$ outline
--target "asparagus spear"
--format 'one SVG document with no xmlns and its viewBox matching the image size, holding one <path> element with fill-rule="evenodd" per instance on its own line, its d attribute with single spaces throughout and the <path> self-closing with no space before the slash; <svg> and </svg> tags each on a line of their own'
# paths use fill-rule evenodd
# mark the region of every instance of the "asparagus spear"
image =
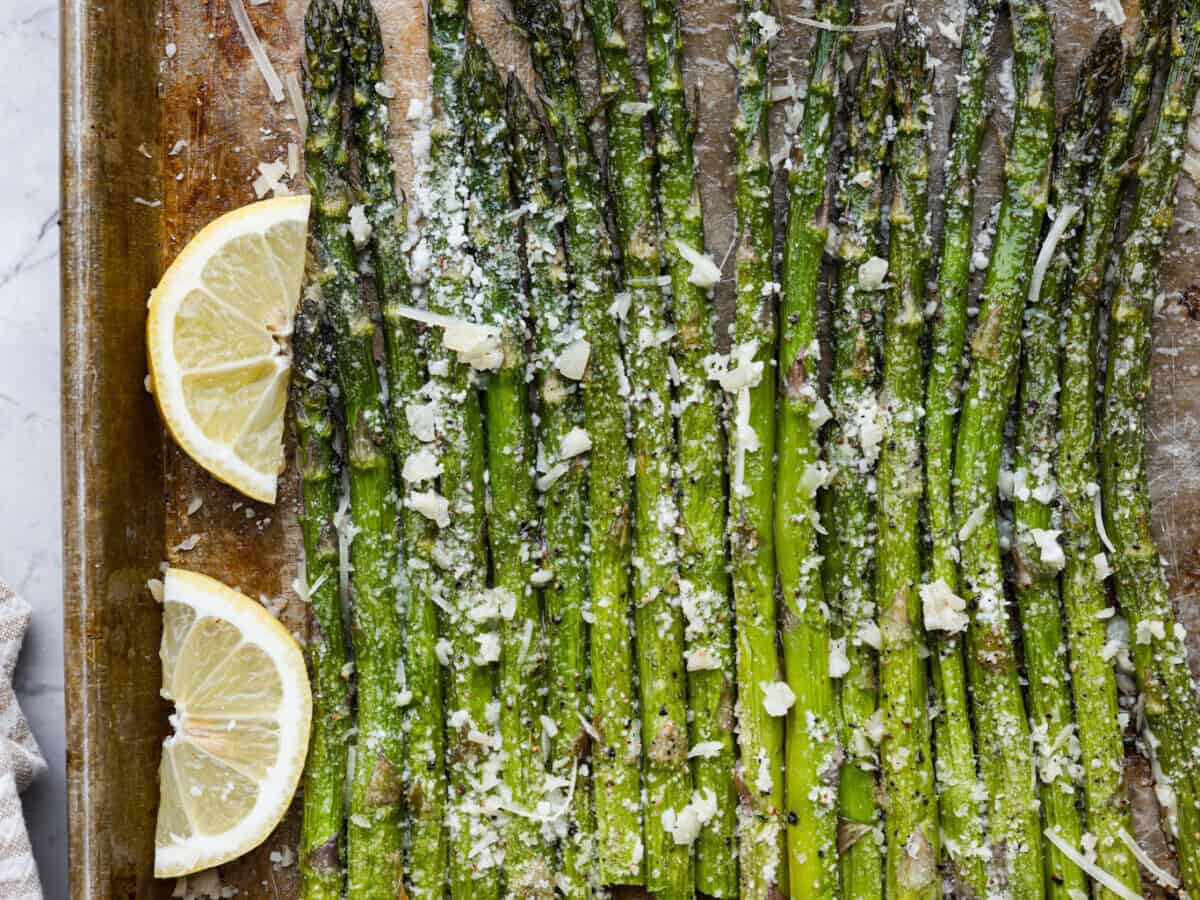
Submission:
<svg viewBox="0 0 1200 900">
<path fill-rule="evenodd" d="M 785 793 L 790 889 L 792 896 L 834 897 L 838 884 L 836 779 L 841 752 L 836 725 L 837 714 L 831 670 L 829 611 L 822 588 L 817 535 L 820 528 L 816 499 L 829 470 L 820 458 L 819 428 L 829 413 L 819 393 L 818 281 L 832 201 L 828 168 L 843 46 L 848 42 L 845 32 L 821 29 L 817 34 L 802 120 L 788 168 L 789 211 L 784 249 L 778 368 L 778 458 L 775 518 L 777 563 L 784 605 L 781 625 L 785 675 L 797 701 L 787 716 Z M 828 0 L 820 5 L 817 17 L 833 26 L 848 25 L 852 12 L 848 0 Z"/>
<path fill-rule="evenodd" d="M 645 866 L 647 890 L 663 898 L 690 897 L 695 891 L 689 844 L 676 842 L 668 826 L 690 801 L 691 789 L 686 717 L 686 687 L 683 666 L 683 623 L 678 601 L 678 558 L 674 533 L 678 517 L 673 481 L 676 458 L 668 368 L 668 335 L 660 277 L 661 261 L 651 170 L 653 159 L 646 149 L 643 128 L 645 112 L 632 71 L 627 42 L 616 0 L 584 0 L 583 7 L 592 30 L 600 64 L 600 92 L 606 107 L 608 155 L 618 237 L 622 248 L 624 288 L 629 297 L 625 363 L 630 377 L 635 481 L 634 575 L 633 586 L 642 729 L 645 800 Z"/>
<path fill-rule="evenodd" d="M 773 26 L 766 0 L 741 0 L 736 64 L 738 109 L 733 128 L 736 187 L 735 311 L 732 332 L 734 368 L 723 377 L 723 386 L 732 396 L 732 420 L 728 425 L 730 492 L 728 524 L 737 638 L 737 716 L 740 759 L 734 775 L 739 796 L 738 825 L 741 895 L 748 898 L 766 898 L 788 883 L 781 816 L 783 808 L 783 723 L 773 702 L 768 710 L 768 690 L 776 694 L 781 672 L 777 650 L 773 520 L 774 386 L 769 370 L 776 336 L 775 299 L 779 287 L 773 280 L 773 248 L 774 236 L 768 130 L 769 103 L 768 44 Z"/>
<path fill-rule="evenodd" d="M 1041 0 L 1012 0 L 1016 105 L 994 247 L 985 278 L 979 324 L 972 340 L 970 373 L 963 401 L 956 446 L 954 504 L 959 530 L 961 576 L 971 614 L 968 635 L 968 669 L 981 748 L 981 768 L 989 797 L 989 823 L 995 864 L 988 874 L 991 889 L 1004 885 L 1017 898 L 1043 896 L 1041 833 L 1029 732 L 1003 584 L 995 506 L 1005 419 L 1015 390 L 1019 334 L 1031 270 L 1046 207 L 1054 124 L 1053 79 L 1054 56 L 1049 17 Z"/>
<path fill-rule="evenodd" d="M 627 472 L 626 422 L 628 411 L 620 386 L 624 377 L 617 324 L 611 311 L 615 300 L 613 252 L 604 219 L 599 167 L 591 147 L 587 114 L 573 71 L 573 52 L 557 0 L 517 0 L 515 14 L 532 39 L 533 60 L 545 88 L 547 114 L 561 152 L 568 207 L 566 242 L 579 298 L 580 322 L 591 348 L 582 384 L 586 427 L 592 446 L 589 469 L 589 515 L 591 523 L 589 569 L 591 608 L 595 618 L 591 631 L 593 692 L 595 697 L 595 728 L 601 745 L 594 757 L 594 787 L 598 842 L 598 874 L 603 883 L 640 883 L 643 878 L 638 765 L 641 744 L 635 740 L 632 665 L 628 619 L 628 591 L 631 501 Z"/>
<path fill-rule="evenodd" d="M 1105 380 L 1101 464 L 1105 525 L 1115 547 L 1118 602 L 1133 635 L 1131 650 L 1157 762 L 1156 772 L 1160 795 L 1172 795 L 1175 802 L 1167 804 L 1184 884 L 1192 891 L 1200 890 L 1200 774 L 1196 767 L 1200 729 L 1200 716 L 1189 671 L 1183 630 L 1176 623 L 1153 531 L 1145 459 L 1145 403 L 1151 391 L 1150 354 L 1153 309 L 1159 292 L 1159 266 L 1173 220 L 1175 196 L 1190 115 L 1200 83 L 1200 3 L 1192 0 L 1178 9 L 1169 46 L 1170 64 L 1155 129 L 1139 166 L 1139 183 L 1129 230 L 1116 271 L 1115 287 L 1110 309 L 1108 361 Z"/>
<path fill-rule="evenodd" d="M 693 266 L 694 256 L 704 250 L 704 232 L 693 150 L 694 125 L 685 101 L 679 12 L 676 0 L 642 0 L 650 90 L 657 122 L 658 204 L 662 224 L 664 269 L 670 276 L 676 339 L 673 352 L 677 375 L 681 531 L 679 537 L 680 596 L 686 619 L 687 677 L 690 743 L 715 749 L 693 760 L 695 790 L 716 802 L 716 811 L 702 829 L 696 847 L 696 885 L 701 892 L 720 899 L 737 895 L 737 858 L 732 852 L 735 824 L 733 716 L 733 651 L 729 604 L 730 586 L 725 560 L 724 442 L 720 426 L 719 388 L 708 380 L 705 361 L 715 350 L 714 313 L 711 303 L 711 280 Z"/>
<path fill-rule="evenodd" d="M 386 419 L 372 346 L 374 328 L 356 278 L 355 253 L 348 227 L 349 193 L 345 178 L 348 157 L 341 121 L 342 64 L 345 39 L 337 7 L 333 0 L 313 0 L 308 7 L 306 26 L 308 134 L 306 144 L 307 180 L 313 199 L 315 244 L 335 351 L 338 387 L 342 406 L 350 492 L 350 517 L 354 535 L 350 546 L 352 615 L 351 625 L 358 677 L 358 727 L 348 829 L 348 890 L 356 897 L 395 897 L 402 873 L 400 808 L 401 716 L 395 701 L 400 632 L 395 593 L 397 536 L 393 477 L 387 452 Z"/>
<path fill-rule="evenodd" d="M 922 898 L 936 896 L 939 834 L 926 701 L 926 671 L 920 655 L 921 642 L 919 501 L 921 480 L 920 419 L 925 270 L 928 253 L 928 160 L 931 80 L 925 36 L 910 0 L 901 10 L 897 27 L 894 66 L 896 133 L 891 163 L 895 177 L 890 212 L 891 230 L 884 328 L 882 402 L 887 418 L 878 465 L 878 559 L 875 589 L 880 609 L 880 685 L 884 735 L 881 748 L 883 782 L 888 800 L 886 879 L 888 897 Z"/>
<path fill-rule="evenodd" d="M 354 81 L 352 118 L 361 158 L 362 195 L 368 222 L 374 271 L 382 313 L 390 404 L 392 408 L 390 435 L 395 471 L 411 473 L 399 481 L 404 568 L 408 587 L 405 607 L 402 697 L 410 700 L 404 707 L 405 750 L 403 776 L 407 813 L 408 843 L 406 873 L 408 895 L 415 898 L 440 898 L 445 885 L 447 859 L 444 821 L 446 800 L 441 669 L 437 656 L 438 624 L 432 584 L 432 547 L 437 533 L 434 524 L 412 506 L 415 493 L 424 487 L 405 462 L 419 459 L 427 449 L 408 422 L 407 409 L 422 403 L 421 390 L 426 379 L 422 338 L 415 322 L 401 314 L 402 306 L 411 302 L 412 287 L 405 252 L 405 212 L 395 193 L 393 165 L 388 146 L 388 104 L 374 87 L 382 81 L 383 42 L 377 18 L 370 0 L 344 0 L 343 17 L 348 29 L 350 66 Z"/>
<path fill-rule="evenodd" d="M 839 849 L 842 895 L 850 900 L 882 898 L 881 816 L 877 796 L 878 756 L 867 725 L 878 706 L 875 644 L 874 544 L 876 539 L 874 474 L 879 448 L 876 415 L 884 293 L 870 284 L 860 287 L 860 269 L 883 251 L 881 216 L 884 170 L 888 148 L 886 120 L 890 111 L 891 87 L 887 58 L 880 43 L 872 44 L 858 72 L 848 121 L 847 152 L 841 175 L 838 255 L 841 265 L 833 306 L 834 366 L 830 392 L 832 419 L 828 443 L 831 474 L 824 571 L 828 598 L 837 611 L 839 637 L 844 643 L 848 666 L 840 686 L 841 740 L 847 754 L 839 776 Z"/>
<path fill-rule="evenodd" d="M 526 315 L 510 178 L 512 163 L 504 84 L 484 46 L 470 33 L 465 61 L 464 92 L 468 100 L 468 220 L 472 249 L 476 256 L 484 322 L 498 330 L 504 360 L 489 378 L 486 395 L 487 456 L 490 492 L 488 533 L 492 556 L 495 611 L 500 616 L 500 733 L 504 754 L 503 779 L 510 795 L 510 819 L 505 829 L 506 896 L 518 898 L 552 898 L 554 891 L 547 849 L 536 813 L 544 784 L 541 750 L 542 685 L 545 650 L 538 595 L 532 582 L 537 551 L 533 437 L 527 384 Z"/>
<path fill-rule="evenodd" d="M 482 622 L 472 614 L 486 588 L 487 558 L 484 517 L 486 467 L 481 412 L 473 375 L 465 364 L 438 342 L 431 342 L 428 365 L 431 376 L 427 389 L 439 426 L 440 495 L 448 502 L 448 522 L 439 528 L 434 553 L 444 574 L 437 579 L 443 618 L 443 631 L 449 644 L 445 705 L 451 713 L 461 713 L 447 731 L 446 767 L 448 771 L 451 808 L 448 817 L 451 897 L 481 900 L 499 895 L 498 855 L 490 850 L 501 839 L 491 815 L 485 811 L 485 786 L 497 775 L 500 761 L 487 744 L 472 737 L 491 730 L 488 715 L 496 683 L 495 668 L 481 652 L 481 640 L 489 640 Z M 474 264 L 464 249 L 467 225 L 464 198 L 467 188 L 463 162 L 466 104 L 462 89 L 466 23 L 465 0 L 435 0 L 428 4 L 433 116 L 426 180 L 430 200 L 422 232 L 429 261 L 427 303 L 432 312 L 478 323 L 481 316 L 479 297 L 470 288 Z"/>
<path fill-rule="evenodd" d="M 931 327 L 930 353 L 925 400 L 925 513 L 929 537 L 928 580 L 944 582 L 951 591 L 958 591 L 957 548 L 952 502 L 952 479 L 955 423 L 960 397 L 971 257 L 974 199 L 987 114 L 986 87 L 989 57 L 1000 3 L 996 0 L 970 0 L 964 10 L 958 100 L 948 157 L 942 244 L 936 283 L 936 310 Z M 987 889 L 984 828 L 978 801 L 974 799 L 977 777 L 962 636 L 953 632 L 932 632 L 931 674 L 940 712 L 934 723 L 940 819 L 945 838 L 944 846 L 950 881 L 970 896 L 984 897 Z"/>
<path fill-rule="evenodd" d="M 1097 864 L 1135 892 L 1141 889 L 1137 863 L 1117 835 L 1134 832 L 1124 774 L 1123 730 L 1118 721 L 1117 689 L 1111 662 L 1104 658 L 1109 608 L 1106 586 L 1107 561 L 1097 528 L 1094 499 L 1099 479 L 1096 454 L 1097 311 L 1101 308 L 1105 276 L 1111 256 L 1122 187 L 1135 136 L 1149 103 L 1155 68 L 1169 33 L 1162 16 L 1169 3 L 1157 2 L 1142 5 L 1142 23 L 1124 62 L 1123 85 L 1109 105 L 1104 139 L 1086 204 L 1074 281 L 1065 297 L 1060 409 L 1062 437 L 1056 466 L 1065 560 L 1062 587 L 1083 770 L 1085 816 L 1089 832 L 1097 836 Z M 1109 900 L 1116 895 L 1106 891 L 1100 895 Z"/>
<path fill-rule="evenodd" d="M 567 900 L 582 900 L 595 895 L 595 833 L 590 786 L 588 736 L 583 727 L 591 703 L 587 672 L 587 628 L 584 618 L 587 590 L 587 560 L 577 549 L 585 544 L 586 490 L 584 456 L 560 459 L 563 439 L 584 423 L 579 387 L 559 371 L 555 363 L 577 343 L 578 325 L 560 227 L 567 214 L 560 184 L 553 178 L 546 134 L 517 78 L 508 82 L 518 200 L 524 208 L 528 291 L 534 322 L 539 458 L 545 457 L 548 471 L 564 462 L 560 477 L 545 485 L 541 498 L 542 547 L 540 556 L 543 604 L 549 639 L 549 667 L 547 713 L 555 725 L 550 740 L 549 773 L 565 785 L 565 812 L 558 819 L 559 855 L 557 885 Z"/>
<path fill-rule="evenodd" d="M 348 732 L 351 714 L 348 682 L 344 676 L 346 659 L 338 574 L 338 548 L 333 519 L 337 503 L 338 463 L 333 447 L 334 426 L 330 412 L 330 384 L 333 356 L 327 329 L 323 327 L 320 295 L 310 291 L 303 298 L 294 329 L 294 359 L 293 404 L 298 442 L 297 456 L 304 500 L 300 517 L 305 554 L 305 575 L 311 612 L 308 651 L 314 699 L 313 731 L 305 770 L 303 820 L 300 849 L 301 896 L 306 900 L 340 900 L 343 890 L 343 815 Z"/>
<path fill-rule="evenodd" d="M 1016 471 L 1013 505 L 1015 531 L 1012 553 L 1025 656 L 1031 724 L 1039 771 L 1044 825 L 1073 846 L 1079 846 L 1084 827 L 1076 802 L 1077 783 L 1082 775 L 1071 700 L 1058 575 L 1064 560 L 1057 538 L 1059 533 L 1053 502 L 1057 489 L 1053 472 L 1057 454 L 1060 335 L 1057 326 L 1061 296 L 1069 285 L 1072 258 L 1078 238 L 1079 204 L 1096 176 L 1095 163 L 1107 93 L 1121 57 L 1118 31 L 1105 31 L 1084 61 L 1077 80 L 1074 100 L 1059 133 L 1049 198 L 1056 213 L 1034 270 L 1045 274 L 1032 284 L 1025 310 L 1014 466 Z M 1063 900 L 1087 891 L 1087 877 L 1053 843 L 1044 846 L 1046 896 Z"/>
</svg>

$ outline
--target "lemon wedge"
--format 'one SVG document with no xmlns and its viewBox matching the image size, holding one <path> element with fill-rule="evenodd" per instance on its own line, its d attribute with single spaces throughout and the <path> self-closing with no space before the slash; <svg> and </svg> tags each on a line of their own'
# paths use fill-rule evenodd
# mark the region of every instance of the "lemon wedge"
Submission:
<svg viewBox="0 0 1200 900">
<path fill-rule="evenodd" d="M 163 582 L 162 695 L 176 704 L 171 720 L 174 732 L 164 741 L 160 773 L 160 800 L 156 831 L 155 876 L 161 878 L 185 875 L 237 858 L 264 841 L 288 810 L 304 767 L 311 722 L 311 693 L 302 652 L 288 631 L 257 602 L 208 577 L 180 569 L 168 569 Z"/>
<path fill-rule="evenodd" d="M 290 373 L 289 339 L 304 272 L 309 197 L 298 195 L 266 200 L 229 212 L 208 225 L 188 243 L 161 279 L 150 298 L 147 331 L 150 386 L 170 434 L 190 456 L 216 477 L 254 499 L 269 503 L 275 501 L 277 477 L 283 467 L 283 428 Z"/>
</svg>

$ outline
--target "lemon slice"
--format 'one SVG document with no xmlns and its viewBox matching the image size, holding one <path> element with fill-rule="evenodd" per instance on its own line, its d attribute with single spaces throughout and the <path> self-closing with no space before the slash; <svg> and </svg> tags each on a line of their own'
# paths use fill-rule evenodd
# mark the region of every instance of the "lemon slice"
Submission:
<svg viewBox="0 0 1200 900">
<path fill-rule="evenodd" d="M 164 741 L 160 773 L 160 800 L 156 832 L 155 876 L 160 878 L 184 875 L 237 858 L 261 843 L 286 814 L 304 767 L 311 721 L 311 694 L 302 653 L 290 633 L 257 602 L 210 578 L 181 569 L 169 569 L 163 583 L 164 624 L 160 655 L 163 669 L 162 696 L 174 702 L 173 733 Z"/>
<path fill-rule="evenodd" d="M 169 431 L 182 448 L 210 473 L 258 501 L 275 502 L 277 477 L 283 466 L 283 427 L 290 372 L 289 337 L 303 277 L 309 198 L 299 195 L 260 201 L 221 216 L 196 235 L 174 261 L 150 296 L 147 332 L 150 385 Z"/>
</svg>

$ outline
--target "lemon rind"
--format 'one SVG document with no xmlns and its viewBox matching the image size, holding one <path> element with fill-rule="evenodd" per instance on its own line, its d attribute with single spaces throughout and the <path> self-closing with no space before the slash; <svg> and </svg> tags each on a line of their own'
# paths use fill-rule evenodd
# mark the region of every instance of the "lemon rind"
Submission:
<svg viewBox="0 0 1200 900">
<path fill-rule="evenodd" d="M 277 760 L 259 786 L 259 796 L 249 814 L 234 828 L 216 835 L 195 835 L 182 842 L 156 848 L 155 876 L 161 878 L 177 877 L 212 867 L 240 857 L 266 839 L 286 813 L 301 779 L 311 726 L 312 700 L 303 654 L 288 630 L 259 604 L 212 578 L 182 569 L 169 569 L 164 577 L 164 602 L 180 602 L 196 610 L 197 621 L 207 616 L 222 618 L 237 627 L 247 641 L 261 647 L 281 673 L 282 695 L 279 708 L 280 746 L 293 748 L 289 756 Z"/>
</svg>

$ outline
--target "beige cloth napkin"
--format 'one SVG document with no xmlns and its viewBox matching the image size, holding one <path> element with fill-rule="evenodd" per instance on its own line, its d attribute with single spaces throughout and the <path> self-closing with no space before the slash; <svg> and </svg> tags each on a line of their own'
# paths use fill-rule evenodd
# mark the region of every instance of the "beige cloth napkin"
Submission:
<svg viewBox="0 0 1200 900">
<path fill-rule="evenodd" d="M 24 636 L 31 619 L 31 607 L 0 579 L 0 900 L 42 900 L 43 895 L 25 823 L 19 794 L 46 769 L 46 764 L 17 701 L 13 687 L 13 674 Z"/>
</svg>

